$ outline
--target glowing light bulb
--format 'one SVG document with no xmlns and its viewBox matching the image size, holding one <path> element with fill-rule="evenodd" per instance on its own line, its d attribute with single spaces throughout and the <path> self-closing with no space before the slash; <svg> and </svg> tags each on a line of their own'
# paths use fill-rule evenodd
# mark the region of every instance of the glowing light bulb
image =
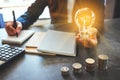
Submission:
<svg viewBox="0 0 120 80">
<path fill-rule="evenodd" d="M 95 15 L 93 11 L 91 9 L 87 8 L 83 8 L 76 11 L 78 12 L 75 13 L 75 17 L 74 18 L 75 22 L 78 27 L 81 39 L 82 38 L 87 38 L 88 34 L 87 36 L 87 29 L 91 28 L 95 20 Z"/>
</svg>

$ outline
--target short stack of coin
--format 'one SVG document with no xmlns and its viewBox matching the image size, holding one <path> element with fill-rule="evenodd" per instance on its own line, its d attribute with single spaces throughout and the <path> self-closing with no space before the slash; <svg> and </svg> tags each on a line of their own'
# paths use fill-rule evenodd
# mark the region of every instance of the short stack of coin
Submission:
<svg viewBox="0 0 120 80">
<path fill-rule="evenodd" d="M 82 65 L 79 63 L 75 63 L 71 66 L 73 67 L 73 72 L 76 73 L 81 73 L 82 71 Z"/>
<path fill-rule="evenodd" d="M 88 58 L 85 60 L 86 64 L 86 71 L 94 71 L 95 67 L 95 60 L 91 58 Z"/>
</svg>

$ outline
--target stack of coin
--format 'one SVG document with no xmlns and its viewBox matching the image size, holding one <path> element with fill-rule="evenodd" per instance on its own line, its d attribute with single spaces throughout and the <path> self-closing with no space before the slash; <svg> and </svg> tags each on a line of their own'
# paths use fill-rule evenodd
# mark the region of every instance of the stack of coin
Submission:
<svg viewBox="0 0 120 80">
<path fill-rule="evenodd" d="M 108 56 L 104 54 L 100 54 L 99 56 L 98 54 L 98 68 L 99 70 L 103 70 L 107 69 L 107 66 Z"/>
<path fill-rule="evenodd" d="M 68 75 L 69 73 L 69 68 L 66 66 L 65 66 L 61 68 L 61 74 L 64 75 Z"/>
<path fill-rule="evenodd" d="M 91 58 L 88 58 L 85 60 L 86 64 L 86 71 L 94 71 L 95 67 L 95 60 Z"/>
<path fill-rule="evenodd" d="M 79 63 L 75 63 L 71 66 L 73 67 L 73 72 L 76 73 L 81 73 L 82 71 L 82 65 Z"/>
</svg>

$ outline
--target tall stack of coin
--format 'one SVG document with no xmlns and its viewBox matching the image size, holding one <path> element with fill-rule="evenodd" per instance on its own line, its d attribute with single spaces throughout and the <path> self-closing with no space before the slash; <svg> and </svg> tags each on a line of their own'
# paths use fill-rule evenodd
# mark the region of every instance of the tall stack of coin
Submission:
<svg viewBox="0 0 120 80">
<path fill-rule="evenodd" d="M 107 69 L 107 66 L 108 56 L 104 54 L 100 54 L 99 56 L 98 54 L 98 68 L 99 70 L 103 70 Z"/>
<path fill-rule="evenodd" d="M 95 60 L 91 58 L 88 58 L 85 60 L 86 64 L 86 71 L 94 71 L 95 67 Z"/>
</svg>

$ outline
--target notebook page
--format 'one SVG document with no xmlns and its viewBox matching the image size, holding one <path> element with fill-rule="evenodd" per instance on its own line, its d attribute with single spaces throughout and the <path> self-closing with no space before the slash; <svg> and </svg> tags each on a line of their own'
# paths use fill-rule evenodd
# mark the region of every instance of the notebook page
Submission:
<svg viewBox="0 0 120 80">
<path fill-rule="evenodd" d="M 45 34 L 45 32 L 35 32 L 33 36 L 29 39 L 25 45 L 27 47 L 36 48 L 40 45 L 39 44 L 43 38 Z"/>
<path fill-rule="evenodd" d="M 45 35 L 41 42 L 40 43 L 39 47 L 38 48 L 39 51 L 47 52 L 61 55 L 74 56 L 76 56 L 75 46 L 76 47 L 75 33 L 65 32 L 60 31 L 48 30 Z"/>
</svg>

